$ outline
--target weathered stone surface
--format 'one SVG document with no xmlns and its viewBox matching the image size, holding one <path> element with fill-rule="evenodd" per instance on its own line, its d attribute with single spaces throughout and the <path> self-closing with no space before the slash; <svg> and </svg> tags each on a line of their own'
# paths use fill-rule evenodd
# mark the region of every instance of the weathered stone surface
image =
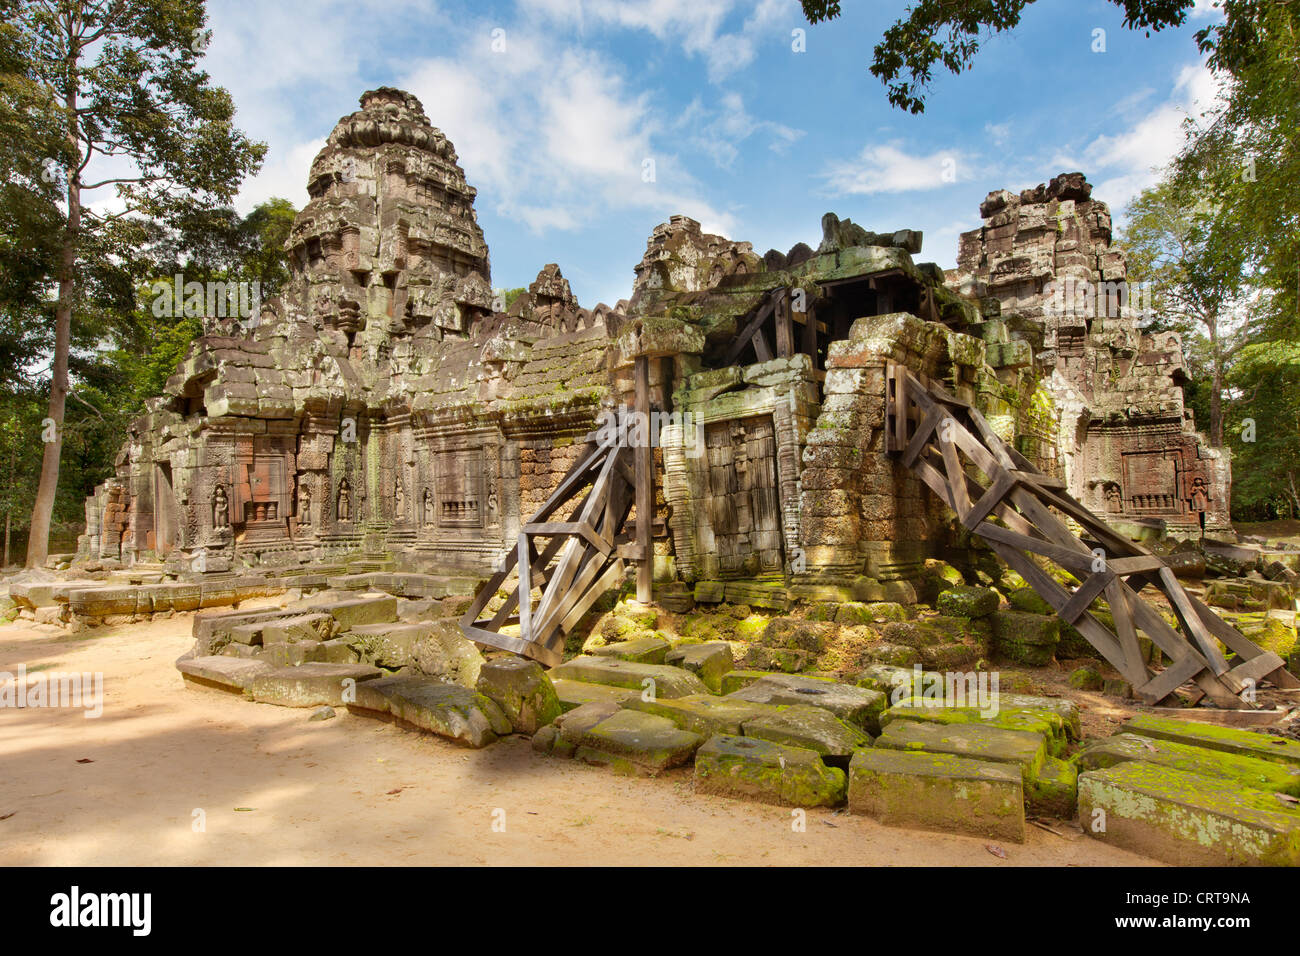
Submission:
<svg viewBox="0 0 1300 956">
<path fill-rule="evenodd" d="M 562 713 L 560 701 L 549 677 L 538 663 L 514 656 L 507 656 L 486 661 L 480 669 L 476 686 L 478 692 L 492 700 L 499 706 L 516 732 L 532 735 L 541 727 L 550 723 Z"/>
<path fill-rule="evenodd" d="M 244 659 L 222 656 L 182 657 L 175 665 L 186 681 L 233 691 L 242 692 L 248 689 L 254 678 L 273 670 L 270 664 L 254 659 Z"/>
<path fill-rule="evenodd" d="M 871 745 L 871 737 L 863 731 L 842 721 L 830 712 L 819 707 L 803 704 L 782 707 L 778 712 L 763 715 L 745 720 L 742 726 L 744 736 L 756 737 L 779 744 L 806 748 L 828 757 L 847 757 L 859 748 Z"/>
<path fill-rule="evenodd" d="M 1044 709 L 1003 706 L 997 698 L 990 698 L 987 702 L 988 706 L 957 706 L 910 697 L 888 708 L 880 718 L 881 727 L 887 726 L 897 720 L 913 720 L 948 725 L 976 723 L 1013 730 L 1020 730 L 1043 735 L 1048 739 L 1050 751 L 1057 752 L 1064 751 L 1067 739 L 1064 719 L 1056 712 Z"/>
<path fill-rule="evenodd" d="M 353 626 L 393 622 L 397 621 L 397 600 L 393 595 L 364 595 L 358 598 L 310 605 L 311 610 L 330 614 L 336 623 L 335 627 L 336 633 L 350 630 Z"/>
<path fill-rule="evenodd" d="M 1133 717 L 1120 728 L 1122 732 L 1189 745 L 1226 753 L 1300 766 L 1300 742 L 1279 736 L 1160 716 L 1143 714 Z"/>
<path fill-rule="evenodd" d="M 727 674 L 734 670 L 734 659 L 730 645 L 724 642 L 709 642 L 701 644 L 683 645 L 668 652 L 664 662 L 673 666 L 681 667 L 697 675 L 712 693 L 723 693 L 723 682 Z"/>
<path fill-rule="evenodd" d="M 680 668 L 590 656 L 583 656 L 557 666 L 551 672 L 554 678 L 587 682 L 638 690 L 651 690 L 653 697 L 680 697 L 692 694 L 707 694 L 707 688 L 697 676 Z"/>
<path fill-rule="evenodd" d="M 678 728 L 673 722 L 665 718 L 637 711 L 621 710 L 590 727 L 582 733 L 574 755 L 576 759 L 609 766 L 621 772 L 655 774 L 665 769 L 687 763 L 704 740 L 701 736 Z"/>
<path fill-rule="evenodd" d="M 624 641 L 620 641 L 593 648 L 588 652 L 595 656 L 611 657 L 634 662 L 659 665 L 664 663 L 666 655 L 671 647 L 668 641 L 655 637 L 643 637 Z"/>
<path fill-rule="evenodd" d="M 997 652 L 1013 661 L 1034 666 L 1044 666 L 1052 660 L 1055 648 L 1060 639 L 1060 624 L 1058 619 L 1017 611 L 999 611 L 990 616 L 993 624 L 994 645 Z"/>
<path fill-rule="evenodd" d="M 416 676 L 392 676 L 357 684 L 355 701 L 349 704 L 349 709 L 386 713 L 404 722 L 447 738 L 468 747 L 480 748 L 511 732 L 511 724 L 495 703 L 470 688 Z"/>
<path fill-rule="evenodd" d="M 261 624 L 262 639 L 264 643 L 290 643 L 301 640 L 325 641 L 330 638 L 333 628 L 333 616 L 322 613 L 311 613 L 271 620 Z"/>
<path fill-rule="evenodd" d="M 643 700 L 637 695 L 620 704 L 623 708 L 643 711 L 667 718 L 683 729 L 696 733 L 707 739 L 715 734 L 741 735 L 745 721 L 759 716 L 778 713 L 778 708 L 731 698 L 708 695 L 691 695 L 686 697 Z"/>
<path fill-rule="evenodd" d="M 1028 783 L 1025 793 L 1028 808 L 1037 813 L 1049 815 L 1068 820 L 1075 816 L 1077 805 L 1077 784 L 1078 770 L 1074 764 L 1053 756 L 1048 756 L 1034 779 Z"/>
<path fill-rule="evenodd" d="M 349 643 L 367 663 L 390 669 L 397 669 L 412 664 L 417 643 L 428 637 L 432 627 L 424 622 L 395 622 L 354 625 L 344 632 Z"/>
<path fill-rule="evenodd" d="M 1156 738 L 1129 733 L 1121 733 L 1111 737 L 1089 742 L 1078 755 L 1077 761 L 1081 770 L 1103 769 L 1133 760 L 1138 760 L 1236 784 L 1243 787 L 1289 794 L 1300 798 L 1300 766 Z"/>
<path fill-rule="evenodd" d="M 1129 761 L 1114 767 L 1082 773 L 1077 780 L 1080 819 L 1101 821 L 1098 826 L 1084 825 L 1084 832 L 1102 841 L 1173 864 L 1215 866 L 1253 864 L 1300 866 L 1300 813 L 1274 794 L 1244 789 L 1238 784 L 1140 761 Z"/>
<path fill-rule="evenodd" d="M 783 673 L 778 671 L 742 669 L 733 669 L 723 675 L 720 688 L 722 695 L 728 695 L 765 677 Z"/>
<path fill-rule="evenodd" d="M 465 637 L 457 621 L 450 619 L 440 619 L 423 623 L 424 630 L 412 646 L 410 657 L 413 668 L 424 675 L 460 684 L 469 688 L 475 687 L 484 659 L 475 645 Z"/>
<path fill-rule="evenodd" d="M 617 707 L 625 702 L 641 696 L 641 691 L 637 690 L 561 678 L 556 677 L 552 680 L 562 711 L 567 712 L 588 703 L 609 703 Z"/>
<path fill-rule="evenodd" d="M 1026 783 L 1038 774 L 1046 756 L 1046 739 L 1043 734 L 980 724 L 945 724 L 908 720 L 896 720 L 885 726 L 876 742 L 876 748 L 909 751 L 922 750 L 932 753 L 947 754 L 1019 766 Z"/>
<path fill-rule="evenodd" d="M 848 805 L 850 812 L 865 814 L 887 825 L 958 832 L 1021 843 L 1025 838 L 1024 794 L 1021 774 L 1009 764 L 967 758 L 944 753 L 896 751 L 873 748 L 856 752 L 849 765 Z"/>
<path fill-rule="evenodd" d="M 315 641 L 301 641 L 293 643 L 278 643 L 265 645 L 261 658 L 265 662 L 276 667 L 289 667 L 306 663 L 326 661 L 326 653 L 323 642 Z M 234 645 L 225 650 L 230 651 Z"/>
<path fill-rule="evenodd" d="M 382 670 L 368 666 L 311 662 L 298 666 L 276 667 L 255 675 L 246 690 L 254 700 L 292 707 L 340 706 L 348 702 L 345 696 L 355 690 L 358 694 L 363 684 L 381 676 Z"/>
<path fill-rule="evenodd" d="M 779 705 L 808 704 L 827 710 L 846 722 L 874 734 L 879 733 L 881 715 L 888 703 L 885 693 L 827 679 L 796 675 L 775 674 L 765 676 L 728 695 L 732 699 Z"/>
<path fill-rule="evenodd" d="M 697 792 L 713 793 L 793 806 L 833 806 L 843 801 L 848 785 L 843 769 L 826 766 L 817 752 L 802 748 L 785 746 L 757 738 L 720 734 L 711 738 L 695 754 L 695 781 Z"/>
<path fill-rule="evenodd" d="M 960 585 L 946 589 L 938 595 L 935 606 L 940 614 L 958 617 L 975 618 L 984 617 L 996 611 L 1000 603 L 998 593 L 991 588 Z"/>
</svg>

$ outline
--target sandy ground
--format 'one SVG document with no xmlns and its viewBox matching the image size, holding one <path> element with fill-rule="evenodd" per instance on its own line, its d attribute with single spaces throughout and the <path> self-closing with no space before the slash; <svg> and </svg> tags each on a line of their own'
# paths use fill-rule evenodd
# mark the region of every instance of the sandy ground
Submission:
<svg viewBox="0 0 1300 956">
<path fill-rule="evenodd" d="M 72 635 L 56 627 L 21 622 L 0 627 L 0 671 L 33 670 L 103 672 L 104 714 L 95 720 L 72 708 L 0 708 L 0 865 L 279 865 L 398 864 L 535 865 L 1144 865 L 1151 861 L 1098 844 L 1067 824 L 1054 824 L 1061 836 L 1031 827 L 1026 845 L 1004 844 L 1005 861 L 990 853 L 984 840 L 882 827 L 867 819 L 821 810 L 808 811 L 804 832 L 795 831 L 790 810 L 694 793 L 689 769 L 657 779 L 627 779 L 595 767 L 535 755 L 524 738 L 509 738 L 483 751 L 469 751 L 432 736 L 341 712 L 336 719 L 310 723 L 308 711 L 251 703 L 233 694 L 185 686 L 172 662 L 190 646 L 191 616 Z M 195 810 L 201 810 L 205 826 L 196 831 Z"/>
</svg>

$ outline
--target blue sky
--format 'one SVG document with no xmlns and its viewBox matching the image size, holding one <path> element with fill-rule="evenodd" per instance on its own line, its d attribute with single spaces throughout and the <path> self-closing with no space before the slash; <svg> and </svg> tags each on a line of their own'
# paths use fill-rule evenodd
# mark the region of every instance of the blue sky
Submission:
<svg viewBox="0 0 1300 956">
<path fill-rule="evenodd" d="M 491 251 L 494 287 L 526 286 L 545 262 L 558 262 L 585 307 L 626 297 L 650 230 L 676 212 L 694 216 L 712 231 L 752 242 L 757 253 L 820 240 L 820 215 L 829 210 L 878 232 L 907 227 L 925 230 L 921 259 L 954 266 L 958 232 L 978 226 L 978 204 L 990 189 L 1029 187 L 1063 171 L 1082 169 L 1117 215 L 1180 145 L 1182 118 L 1210 106 L 1215 87 L 1195 48 L 1193 33 L 1217 14 L 1202 0 L 1186 26 L 1149 37 L 1122 29 L 1120 8 L 1105 0 L 1037 0 L 1015 32 L 987 41 L 970 73 L 937 76 L 925 114 L 915 117 L 888 106 L 884 88 L 868 71 L 872 46 L 906 7 L 905 2 L 849 2 L 841 19 L 809 28 L 795 0 L 525 0 L 497 3 L 396 0 L 214 0 L 209 9 L 213 37 L 204 66 L 235 98 L 241 128 L 269 144 L 266 165 L 239 193 L 241 211 L 273 195 L 304 205 L 307 168 L 338 118 L 356 108 L 361 91 L 386 84 L 419 95 L 432 122 L 450 137 L 477 195 L 478 215 Z M 794 29 L 806 30 L 806 52 L 792 50 Z M 1097 29 L 1105 30 L 1105 52 L 1092 52 Z M 642 181 L 646 159 L 654 160 L 654 182 Z"/>
</svg>

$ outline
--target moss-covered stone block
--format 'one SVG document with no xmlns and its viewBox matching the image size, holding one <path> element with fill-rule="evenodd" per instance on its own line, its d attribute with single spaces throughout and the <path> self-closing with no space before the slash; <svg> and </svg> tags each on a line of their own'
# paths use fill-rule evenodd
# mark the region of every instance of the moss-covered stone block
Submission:
<svg viewBox="0 0 1300 956">
<path fill-rule="evenodd" d="M 1015 662 L 1035 666 L 1043 666 L 1051 662 L 1060 639 L 1060 624 L 1058 619 L 1030 613 L 1009 610 L 995 612 L 991 617 L 995 651 L 1001 655 Z"/>
<path fill-rule="evenodd" d="M 1012 765 L 940 753 L 871 748 L 855 753 L 849 765 L 848 805 L 850 812 L 867 815 L 886 825 L 971 834 L 982 837 L 1020 843 L 1025 841 L 1024 792 L 1021 773 Z"/>
<path fill-rule="evenodd" d="M 1244 789 L 1238 784 L 1141 761 L 1130 761 L 1110 768 L 1085 772 L 1078 777 L 1079 813 L 1087 834 L 1106 843 L 1177 865 L 1263 865 L 1300 866 L 1300 812 L 1270 793 Z"/>
<path fill-rule="evenodd" d="M 985 617 L 997 610 L 1000 602 L 998 593 L 990 588 L 961 585 L 949 588 L 938 595 L 935 605 L 940 614 L 954 617 L 975 618 Z"/>
<path fill-rule="evenodd" d="M 1282 793 L 1300 797 L 1300 767 L 1288 764 L 1129 733 L 1121 733 L 1110 737 L 1090 742 L 1075 758 L 1082 770 L 1105 769 L 1128 761 L 1139 760 L 1237 784 L 1245 788 Z"/>
<path fill-rule="evenodd" d="M 632 710 L 621 710 L 582 732 L 574 754 L 575 759 L 610 766 L 617 771 L 653 775 L 665 769 L 687 763 L 704 740 L 700 735 L 682 730 L 667 718 Z"/>
<path fill-rule="evenodd" d="M 495 702 L 501 709 L 515 732 L 530 735 L 556 719 L 563 711 L 551 679 L 538 663 L 514 656 L 489 659 L 481 667 L 476 685 L 477 691 Z"/>
<path fill-rule="evenodd" d="M 665 663 L 683 668 L 697 675 L 711 692 L 716 694 L 722 692 L 722 681 L 725 675 L 734 668 L 734 659 L 730 644 L 723 642 L 711 642 L 707 643 L 680 646 L 668 652 L 665 659 Z"/>
<path fill-rule="evenodd" d="M 1072 763 L 1054 756 L 1048 756 L 1034 779 L 1027 784 L 1025 794 L 1028 808 L 1035 812 L 1069 820 L 1075 816 L 1077 809 L 1077 786 L 1078 770 Z"/>
<path fill-rule="evenodd" d="M 728 695 L 730 699 L 778 705 L 808 704 L 828 710 L 840 719 L 869 733 L 879 733 L 881 715 L 888 703 L 886 695 L 878 691 L 838 682 L 827 678 L 781 674 L 763 677 Z"/>
<path fill-rule="evenodd" d="M 878 748 L 911 751 L 920 750 L 1016 765 L 1027 783 L 1036 777 L 1047 755 L 1047 735 L 1038 732 L 1010 729 L 978 723 L 942 723 L 900 719 L 886 724 L 876 742 Z"/>
<path fill-rule="evenodd" d="M 1104 679 L 1101 673 L 1096 668 L 1086 665 L 1077 668 L 1071 672 L 1069 679 L 1070 686 L 1082 690 L 1098 691 L 1102 689 L 1104 684 Z"/>
<path fill-rule="evenodd" d="M 775 713 L 768 713 L 743 721 L 743 736 L 756 737 L 784 745 L 801 747 L 815 751 L 823 756 L 846 757 L 859 748 L 871 745 L 871 737 L 864 731 L 846 723 L 820 707 L 800 704 L 782 707 Z"/>
<path fill-rule="evenodd" d="M 708 690 L 699 677 L 683 669 L 666 665 L 656 665 L 596 656 L 582 656 L 559 665 L 550 671 L 552 678 L 580 681 L 647 692 L 650 696 L 667 697 L 679 697 L 694 694 L 706 694 Z"/>
<path fill-rule="evenodd" d="M 1155 715 L 1138 715 L 1126 722 L 1119 730 L 1123 732 L 1234 754 L 1300 766 L 1300 741 L 1274 735 Z"/>
<path fill-rule="evenodd" d="M 826 765 L 817 752 L 808 749 L 783 745 L 758 738 L 729 735 L 713 736 L 695 753 L 695 788 L 700 792 L 721 794 L 766 802 L 800 807 L 837 805 L 844 800 L 847 788 L 847 777 L 844 770 Z"/>
<path fill-rule="evenodd" d="M 1050 604 L 1033 589 L 1029 587 L 1021 587 L 1010 591 L 1006 596 L 1011 609 L 1048 616 L 1055 616 L 1055 611 Z"/>
<path fill-rule="evenodd" d="M 656 636 L 645 636 L 623 641 L 618 641 L 590 649 L 589 653 L 595 656 L 612 657 L 628 661 L 650 664 L 663 664 L 671 646 L 668 641 Z"/>
<path fill-rule="evenodd" d="M 560 678 L 555 678 L 552 682 L 562 711 L 567 713 L 587 703 L 605 703 L 620 706 L 625 702 L 639 696 L 642 691 Z"/>
</svg>

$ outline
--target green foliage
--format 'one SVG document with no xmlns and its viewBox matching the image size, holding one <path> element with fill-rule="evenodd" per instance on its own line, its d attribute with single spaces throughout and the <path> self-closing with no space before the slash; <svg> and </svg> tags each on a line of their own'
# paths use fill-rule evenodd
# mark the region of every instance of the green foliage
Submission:
<svg viewBox="0 0 1300 956">
<path fill-rule="evenodd" d="M 903 17 L 887 29 L 881 41 L 874 48 L 870 71 L 887 86 L 889 103 L 914 114 L 923 112 L 936 65 L 958 74 L 971 67 L 983 35 L 1001 33 L 1018 26 L 1025 8 L 1036 0 L 914 0 Z M 1109 0 L 1124 11 L 1124 27 L 1152 32 L 1183 23 L 1195 0 Z M 832 20 L 842 13 L 838 0 L 802 0 L 803 13 L 811 24 Z"/>
</svg>

